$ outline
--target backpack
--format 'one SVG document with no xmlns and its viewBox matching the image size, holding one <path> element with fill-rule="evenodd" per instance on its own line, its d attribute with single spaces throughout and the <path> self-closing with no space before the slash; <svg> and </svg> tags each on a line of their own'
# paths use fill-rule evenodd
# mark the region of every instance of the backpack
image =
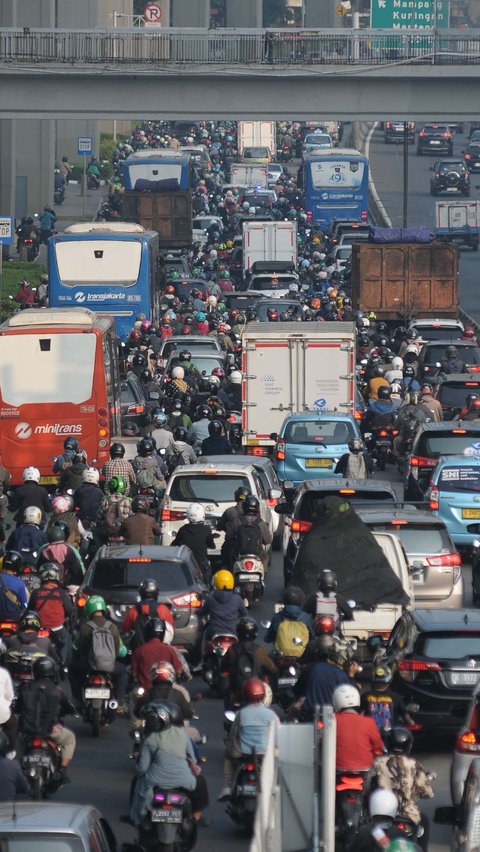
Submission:
<svg viewBox="0 0 480 852">
<path fill-rule="evenodd" d="M 104 626 L 97 625 L 93 620 L 86 623 L 92 628 L 91 644 L 88 656 L 88 663 L 91 669 L 105 673 L 110 673 L 114 671 L 117 656 L 114 636 L 111 630 L 111 624 L 107 622 Z"/>
<path fill-rule="evenodd" d="M 156 473 L 156 469 L 153 465 L 145 468 L 140 468 L 135 470 L 137 482 L 137 486 L 140 488 L 154 488 L 157 481 Z"/>
<path fill-rule="evenodd" d="M 147 599 L 147 600 L 136 603 L 137 618 L 134 627 L 134 634 L 130 643 L 130 647 L 133 652 L 134 649 L 145 643 L 145 635 L 144 630 L 147 623 L 150 619 L 158 617 L 157 614 L 158 601 L 154 599 Z M 146 604 L 148 607 L 148 614 L 142 611 Z"/>
<path fill-rule="evenodd" d="M 0 619 L 17 621 L 24 608 L 23 607 L 17 593 L 6 585 L 0 574 Z"/>
<path fill-rule="evenodd" d="M 301 621 L 284 618 L 281 622 L 277 630 L 274 646 L 275 650 L 288 657 L 300 657 L 303 653 L 309 641 L 309 631 L 306 625 Z"/>
<path fill-rule="evenodd" d="M 109 536 L 117 536 L 119 533 L 119 529 L 124 520 L 123 515 L 121 518 L 120 509 L 120 500 L 109 502 L 104 515 L 104 521 L 107 532 Z"/>
<path fill-rule="evenodd" d="M 21 694 L 22 714 L 21 712 L 22 728 L 23 732 L 28 735 L 38 735 L 43 737 L 47 737 L 51 734 L 55 721 L 53 714 L 53 704 L 46 686 L 35 684 L 28 684 L 23 687 Z"/>
<path fill-rule="evenodd" d="M 236 654 L 236 662 L 233 671 L 230 672 L 230 683 L 234 690 L 241 691 L 244 684 L 249 678 L 259 677 L 261 673 L 261 667 L 256 658 L 255 651 L 258 645 L 252 644 L 251 649 L 247 649 L 239 643 L 238 645 L 233 645 L 231 649 Z"/>
<path fill-rule="evenodd" d="M 188 463 L 184 456 L 183 451 L 177 451 L 172 445 L 171 449 L 171 453 L 169 453 L 166 463 L 169 474 L 172 474 L 177 467 Z"/>
<path fill-rule="evenodd" d="M 45 540 L 40 531 L 37 527 L 30 524 L 23 524 L 17 528 L 15 535 L 15 548 L 22 556 L 24 564 L 31 561 L 36 557 L 36 553 L 44 542 Z"/>
<path fill-rule="evenodd" d="M 252 524 L 242 523 L 238 528 L 233 538 L 233 552 L 240 556 L 251 555 L 261 556 L 262 552 L 263 542 L 261 531 L 258 523 Z"/>
</svg>

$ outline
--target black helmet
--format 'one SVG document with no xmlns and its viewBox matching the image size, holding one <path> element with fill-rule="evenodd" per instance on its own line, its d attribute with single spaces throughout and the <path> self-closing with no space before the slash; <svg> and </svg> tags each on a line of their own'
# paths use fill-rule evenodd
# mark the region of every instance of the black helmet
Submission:
<svg viewBox="0 0 480 852">
<path fill-rule="evenodd" d="M 239 486 L 234 493 L 234 498 L 236 502 L 243 502 L 247 497 L 251 495 L 251 492 L 249 488 L 245 486 Z"/>
<path fill-rule="evenodd" d="M 403 372 L 404 377 L 414 377 L 416 376 L 416 372 L 415 367 L 411 364 L 407 364 L 404 369 Z"/>
<path fill-rule="evenodd" d="M 335 573 L 329 569 L 323 569 L 320 574 L 318 580 L 318 587 L 320 591 L 324 593 L 334 591 L 336 591 L 337 587 L 337 579 Z"/>
<path fill-rule="evenodd" d="M 181 441 L 185 442 L 187 437 L 187 430 L 184 426 L 179 426 L 174 429 L 173 436 L 175 441 Z"/>
<path fill-rule="evenodd" d="M 376 325 L 377 329 L 377 333 L 388 334 L 388 328 L 385 322 L 381 321 L 378 321 Z"/>
<path fill-rule="evenodd" d="M 137 445 L 137 450 L 138 454 L 142 457 L 146 457 L 154 452 L 155 448 L 154 441 L 149 437 L 144 437 Z"/>
<path fill-rule="evenodd" d="M 140 495 L 138 495 L 133 498 L 131 506 L 133 513 L 142 513 L 149 514 L 149 503 L 147 498 Z"/>
<path fill-rule="evenodd" d="M 321 660 L 327 657 L 331 656 L 335 643 L 333 636 L 326 634 L 317 637 L 315 641 L 315 649 L 317 658 Z"/>
<path fill-rule="evenodd" d="M 458 351 L 456 347 L 452 345 L 450 345 L 445 349 L 445 354 L 447 359 L 452 360 L 456 359 L 458 356 Z"/>
<path fill-rule="evenodd" d="M 223 437 L 224 432 L 223 424 L 218 420 L 214 420 L 209 423 L 208 428 L 209 435 L 212 437 Z"/>
<path fill-rule="evenodd" d="M 118 458 L 123 458 L 125 454 L 125 449 L 124 445 L 119 442 L 114 442 L 110 447 L 109 453 L 111 459 Z"/>
<path fill-rule="evenodd" d="M 364 334 L 360 334 L 358 338 L 358 345 L 362 347 L 370 346 L 369 345 L 370 342 L 368 336 Z"/>
<path fill-rule="evenodd" d="M 237 636 L 240 641 L 244 641 L 255 640 L 258 634 L 258 626 L 256 622 L 253 618 L 247 616 L 240 619 L 237 624 L 236 631 Z"/>
<path fill-rule="evenodd" d="M 378 390 L 378 399 L 390 400 L 391 392 L 390 387 L 384 386 L 380 386 Z"/>
<path fill-rule="evenodd" d="M 388 747 L 390 751 L 408 755 L 411 750 L 413 742 L 413 736 L 411 732 L 404 728 L 395 726 L 390 732 L 388 738 Z"/>
<path fill-rule="evenodd" d="M 80 445 L 78 439 L 77 439 L 73 437 L 67 437 L 64 441 L 64 450 L 70 450 L 74 451 L 74 452 L 78 450 Z"/>
<path fill-rule="evenodd" d="M 165 701 L 164 705 L 168 711 L 172 725 L 178 727 L 183 727 L 184 718 L 179 706 L 175 702 Z"/>
<path fill-rule="evenodd" d="M 146 624 L 144 630 L 145 640 L 147 641 L 152 639 L 157 638 L 163 641 L 165 635 L 166 629 L 166 623 L 163 619 L 157 618 L 150 618 Z"/>
<path fill-rule="evenodd" d="M 2 566 L 2 570 L 7 570 L 14 573 L 21 571 L 23 562 L 22 557 L 17 551 L 13 550 L 7 550 L 4 555 L 3 560 Z"/>
<path fill-rule="evenodd" d="M 145 721 L 145 730 L 147 734 L 154 732 L 160 732 L 169 728 L 171 724 L 170 714 L 167 707 L 163 704 L 149 703 L 142 708 L 140 715 Z"/>
<path fill-rule="evenodd" d="M 253 495 L 249 495 L 244 501 L 242 507 L 244 515 L 251 516 L 258 516 L 260 511 L 260 506 L 259 501 L 257 497 Z"/>
<path fill-rule="evenodd" d="M 414 340 L 418 339 L 419 337 L 419 333 L 416 328 L 412 328 L 408 330 L 407 335 L 407 339 Z"/>
<path fill-rule="evenodd" d="M 26 629 L 33 630 L 37 632 L 41 629 L 41 624 L 40 619 L 37 612 L 33 610 L 26 610 L 20 617 L 18 621 L 18 628 L 20 632 Z"/>
<path fill-rule="evenodd" d="M 138 591 L 139 595 L 142 600 L 149 599 L 158 599 L 159 589 L 158 583 L 152 579 L 147 579 L 142 582 L 139 586 Z"/>
<path fill-rule="evenodd" d="M 57 675 L 57 670 L 54 662 L 49 656 L 44 656 L 35 660 L 32 667 L 33 678 L 36 680 L 47 678 L 55 680 Z"/>
<path fill-rule="evenodd" d="M 50 527 L 47 531 L 47 536 L 49 543 L 58 543 L 66 541 L 70 533 L 69 526 L 64 521 L 60 520 L 56 520 Z"/>
<path fill-rule="evenodd" d="M 196 410 L 196 419 L 200 420 L 205 418 L 210 419 L 212 413 L 210 408 L 206 403 L 198 406 Z"/>
<path fill-rule="evenodd" d="M 182 361 L 191 362 L 191 355 L 190 351 L 186 350 L 182 350 L 179 354 L 179 360 Z"/>
<path fill-rule="evenodd" d="M 283 597 L 283 602 L 285 606 L 290 605 L 294 606 L 303 607 L 305 600 L 305 595 L 303 591 L 299 587 L 291 586 L 284 591 Z"/>
<path fill-rule="evenodd" d="M 383 365 L 377 364 L 374 368 L 373 375 L 378 378 L 382 378 L 384 377 L 385 371 Z"/>
<path fill-rule="evenodd" d="M 372 683 L 376 685 L 388 685 L 392 680 L 392 674 L 390 668 L 386 665 L 379 665 L 374 667 L 372 679 Z"/>
</svg>

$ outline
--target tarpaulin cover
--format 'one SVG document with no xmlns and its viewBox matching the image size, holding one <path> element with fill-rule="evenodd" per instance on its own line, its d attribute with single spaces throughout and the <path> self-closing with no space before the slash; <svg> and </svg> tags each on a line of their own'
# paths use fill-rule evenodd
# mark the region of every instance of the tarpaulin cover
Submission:
<svg viewBox="0 0 480 852">
<path fill-rule="evenodd" d="M 434 232 L 426 226 L 417 226 L 419 227 L 397 228 L 391 228 L 371 227 L 369 231 L 369 241 L 373 243 L 385 244 L 386 243 L 427 243 L 432 242 L 435 238 Z"/>
<path fill-rule="evenodd" d="M 324 569 L 330 569 L 336 574 L 338 582 L 338 594 L 345 599 L 353 599 L 359 607 L 366 608 L 383 603 L 408 604 L 409 598 L 381 548 L 368 528 L 358 516 L 348 502 L 333 494 L 323 500 L 323 510 L 302 542 L 294 567 L 291 584 L 302 588 L 307 595 L 316 592 L 319 573 Z"/>
</svg>

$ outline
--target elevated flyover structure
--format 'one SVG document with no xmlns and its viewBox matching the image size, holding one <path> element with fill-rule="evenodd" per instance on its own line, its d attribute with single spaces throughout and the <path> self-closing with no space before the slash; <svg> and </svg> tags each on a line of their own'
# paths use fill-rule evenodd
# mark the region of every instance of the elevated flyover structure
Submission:
<svg viewBox="0 0 480 852">
<path fill-rule="evenodd" d="M 0 114 L 2 118 L 101 118 L 137 118 L 139 114 L 153 118 L 332 118 L 347 120 L 383 119 L 387 115 L 406 119 L 477 118 L 477 95 L 480 73 L 480 30 L 278 30 L 136 29 L 49 30 L 28 29 L 0 29 Z"/>
</svg>

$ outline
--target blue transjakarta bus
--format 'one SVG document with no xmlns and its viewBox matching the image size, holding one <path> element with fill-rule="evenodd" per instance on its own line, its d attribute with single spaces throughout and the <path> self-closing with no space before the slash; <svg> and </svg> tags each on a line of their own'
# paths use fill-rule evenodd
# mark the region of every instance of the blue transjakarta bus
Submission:
<svg viewBox="0 0 480 852">
<path fill-rule="evenodd" d="M 332 148 L 313 152 L 305 155 L 303 166 L 303 185 L 305 193 L 305 208 L 310 222 L 320 224 L 325 230 L 332 219 L 356 219 L 367 222 L 368 212 L 368 159 L 355 149 Z"/>
<path fill-rule="evenodd" d="M 159 275 L 158 255 L 159 239 L 157 232 L 146 230 L 136 223 L 110 222 L 90 222 L 71 225 L 64 232 L 51 237 L 48 242 L 49 307 L 66 307 L 77 306 L 92 309 L 98 314 L 106 314 L 114 318 L 117 335 L 124 341 L 133 327 L 137 314 L 142 313 L 153 322 L 158 321 Z"/>
<path fill-rule="evenodd" d="M 193 189 L 193 174 L 194 162 L 190 156 L 184 152 L 167 149 L 144 149 L 131 154 L 125 161 L 123 168 L 123 182 L 126 190 L 161 192 L 168 192 L 183 189 Z"/>
</svg>

